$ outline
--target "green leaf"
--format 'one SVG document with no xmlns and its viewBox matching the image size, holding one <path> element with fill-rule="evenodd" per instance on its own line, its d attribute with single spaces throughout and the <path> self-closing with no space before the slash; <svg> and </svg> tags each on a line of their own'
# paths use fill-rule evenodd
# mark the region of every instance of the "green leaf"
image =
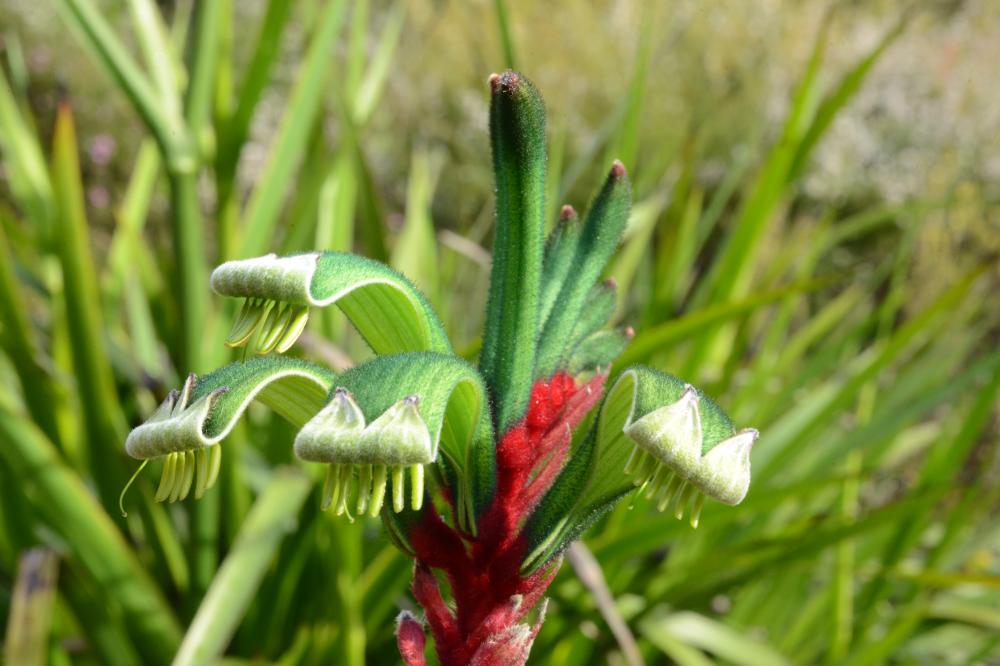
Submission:
<svg viewBox="0 0 1000 666">
<path fill-rule="evenodd" d="M 317 20 L 311 43 L 271 148 L 267 163 L 247 205 L 245 224 L 246 233 L 239 252 L 243 256 L 258 254 L 275 242 L 273 237 L 282 205 L 296 165 L 304 153 L 314 122 L 322 107 L 323 96 L 331 76 L 331 56 L 343 21 L 345 4 L 344 0 L 335 0 L 326 4 Z"/>
<path fill-rule="evenodd" d="M 114 510 L 117 490 L 124 480 L 123 470 L 117 462 L 113 462 L 118 451 L 117 444 L 124 435 L 127 427 L 115 389 L 110 363 L 105 345 L 106 326 L 103 320 L 95 262 L 92 253 L 77 151 L 75 127 L 70 109 L 65 103 L 60 106 L 54 131 L 52 177 L 58 210 L 56 237 L 61 268 L 67 322 L 73 333 L 71 337 L 72 358 L 87 437 L 91 467 L 106 508 Z"/>
<path fill-rule="evenodd" d="M 376 41 L 378 45 L 354 98 L 353 109 L 353 118 L 355 125 L 360 127 L 366 124 L 377 107 L 392 68 L 395 52 L 401 40 L 406 12 L 406 5 L 401 3 L 391 6 L 381 32 Z"/>
<path fill-rule="evenodd" d="M 37 227 L 42 240 L 52 233 L 51 225 L 54 214 L 53 192 L 42 149 L 29 124 L 21 113 L 4 71 L 0 67 L 0 153 L 4 158 L 4 165 L 12 194 L 27 216 Z"/>
<path fill-rule="evenodd" d="M 739 666 L 779 666 L 792 663 L 768 645 L 757 640 L 749 638 L 737 631 L 721 623 L 699 614 L 685 611 L 671 614 L 659 613 L 644 620 L 639 626 L 640 631 L 656 643 L 661 643 L 660 633 L 682 643 L 704 650 L 729 663 Z"/>
<path fill-rule="evenodd" d="M 414 148 L 411 158 L 409 181 L 407 191 L 405 222 L 394 247 L 391 257 L 391 266 L 408 277 L 436 304 L 440 303 L 439 293 L 440 271 L 431 207 L 442 160 L 442 155 L 425 147 Z"/>
<path fill-rule="evenodd" d="M 171 169 L 180 172 L 189 172 L 195 168 L 196 156 L 193 143 L 181 116 L 170 113 L 170 106 L 157 94 L 156 89 L 132 57 L 109 24 L 90 0 L 59 0 L 57 5 L 70 27 L 95 56 L 100 64 L 115 80 L 157 139 L 164 151 Z"/>
<path fill-rule="evenodd" d="M 140 562 L 116 526 L 94 498 L 92 492 L 75 472 L 62 462 L 54 446 L 34 425 L 0 404 L 0 460 L 19 480 L 20 489 L 32 512 L 70 547 L 72 557 L 121 610 L 122 615 L 136 646 L 148 663 L 168 663 L 175 652 L 182 632 L 170 606 L 144 564 Z"/>
<path fill-rule="evenodd" d="M 482 351 L 479 366 L 493 397 L 496 422 L 500 433 L 524 416 L 530 394 L 539 324 L 540 282 L 542 268 L 546 164 L 544 103 L 536 88 L 523 76 L 509 70 L 503 74 L 491 77 L 490 131 L 496 187 L 496 218 L 491 278 Z"/>
<path fill-rule="evenodd" d="M 303 307 L 323 307 L 336 303 L 378 355 L 407 351 L 427 351 L 450 352 L 451 348 L 442 324 L 425 297 L 404 277 L 383 264 L 360 256 L 344 253 L 326 252 L 280 257 L 273 254 L 257 258 L 227 262 L 213 271 L 211 279 L 212 288 L 221 295 L 278 302 Z M 266 316 L 262 308 L 248 325 L 247 338 Z"/>
</svg>

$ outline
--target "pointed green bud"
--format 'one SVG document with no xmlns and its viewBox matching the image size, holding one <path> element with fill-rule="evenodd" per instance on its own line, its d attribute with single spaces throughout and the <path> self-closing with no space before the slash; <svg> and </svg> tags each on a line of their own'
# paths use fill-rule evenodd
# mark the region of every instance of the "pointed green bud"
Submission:
<svg viewBox="0 0 1000 666">
<path fill-rule="evenodd" d="M 520 73 L 509 71 L 491 76 L 490 135 L 496 187 L 496 214 L 489 296 L 479 366 L 492 394 L 497 429 L 501 433 L 524 416 L 530 396 L 539 326 L 541 276 L 543 255 L 545 181 L 546 177 L 545 114 L 543 98 L 533 84 Z"/>
<path fill-rule="evenodd" d="M 574 330 L 588 305 L 587 298 L 617 247 L 626 226 L 631 205 L 631 187 L 623 164 L 616 160 L 612 165 L 604 184 L 590 206 L 575 251 L 566 280 L 561 288 L 539 338 L 535 376 L 545 378 L 551 376 L 566 358 L 567 348 L 574 344 Z"/>
<path fill-rule="evenodd" d="M 305 328 L 310 308 L 337 304 L 377 354 L 430 350 L 446 352 L 451 350 L 442 324 L 425 297 L 403 276 L 377 261 L 346 253 L 324 252 L 280 257 L 274 254 L 224 263 L 213 271 L 211 281 L 212 289 L 220 295 L 245 298 L 245 303 L 226 342 L 231 347 L 245 346 L 256 335 L 255 349 L 257 353 L 283 352 L 290 348 Z"/>
<path fill-rule="evenodd" d="M 564 205 L 561 210 L 560 219 L 546 240 L 541 288 L 541 296 L 539 322 L 541 328 L 547 319 L 566 280 L 569 276 L 583 227 L 575 209 L 569 205 Z"/>
</svg>

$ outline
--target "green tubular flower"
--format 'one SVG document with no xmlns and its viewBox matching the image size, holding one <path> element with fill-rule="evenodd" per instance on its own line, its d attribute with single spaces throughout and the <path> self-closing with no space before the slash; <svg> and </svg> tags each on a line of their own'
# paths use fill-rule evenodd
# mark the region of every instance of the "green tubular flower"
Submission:
<svg viewBox="0 0 1000 666">
<path fill-rule="evenodd" d="M 695 388 L 670 375 L 640 365 L 625 369 L 604 397 L 595 426 L 573 452 L 572 458 L 524 528 L 531 551 L 522 568 L 527 573 L 539 569 L 630 492 L 638 492 L 653 500 L 660 512 L 672 507 L 676 517 L 681 520 L 690 508 L 690 524 L 697 528 L 706 497 L 731 505 L 740 504 L 748 490 L 751 475 L 749 455 L 758 434 L 753 428 L 736 431 L 731 421 L 716 403 Z"/>
<path fill-rule="evenodd" d="M 392 508 L 397 514 L 406 508 L 406 477 L 409 476 L 410 495 L 409 506 L 416 511 L 423 507 L 425 466 L 437 461 L 440 450 L 452 470 L 469 470 L 475 446 L 491 446 L 489 422 L 485 407 L 485 388 L 476 369 L 452 355 L 426 352 L 381 356 L 341 374 L 325 407 L 300 429 L 293 446 L 299 459 L 328 464 L 322 508 L 334 507 L 337 515 L 349 513 L 351 501 L 357 514 L 380 514 L 390 482 Z M 459 487 L 459 502 L 467 514 L 471 489 Z"/>
<path fill-rule="evenodd" d="M 228 434 L 253 400 L 260 400 L 295 425 L 302 425 L 321 408 L 336 376 L 329 370 L 305 361 L 280 357 L 267 357 L 229 365 L 199 378 L 191 373 L 180 391 L 173 390 L 149 419 L 130 432 L 125 445 L 126 453 L 135 458 L 145 460 L 163 457 L 164 464 L 161 480 L 155 497 L 156 501 L 183 501 L 194 487 L 197 499 L 216 482 L 221 460 L 219 444 Z"/>
<path fill-rule="evenodd" d="M 311 307 L 324 307 L 335 304 L 344 312 L 375 352 L 380 354 L 428 350 L 448 352 L 451 348 L 441 323 L 424 296 L 404 277 L 383 264 L 357 255 L 331 252 L 316 252 L 283 257 L 274 254 L 224 263 L 213 271 L 210 284 L 217 294 L 246 299 L 226 343 L 232 347 L 243 347 L 256 334 L 256 353 L 283 352 L 290 348 L 305 328 Z"/>
<path fill-rule="evenodd" d="M 614 395 L 632 393 L 631 408 L 620 429 L 634 444 L 623 470 L 649 499 L 655 499 L 658 510 L 663 511 L 672 506 L 679 520 L 691 505 L 690 522 L 696 528 L 706 496 L 729 505 L 739 504 L 745 498 L 750 482 L 750 451 L 759 434 L 752 428 L 736 431 L 729 418 L 716 403 L 693 387 L 672 376 L 644 368 L 633 368 L 625 372 L 609 393 L 609 402 Z"/>
</svg>

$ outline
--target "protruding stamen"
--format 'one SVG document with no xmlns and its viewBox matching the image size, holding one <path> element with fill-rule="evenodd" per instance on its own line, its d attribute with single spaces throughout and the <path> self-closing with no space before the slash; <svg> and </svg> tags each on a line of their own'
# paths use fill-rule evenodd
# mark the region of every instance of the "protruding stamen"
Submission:
<svg viewBox="0 0 1000 666">
<path fill-rule="evenodd" d="M 627 475 L 632 475 L 637 469 L 645 453 L 646 452 L 637 445 L 635 445 L 624 468 L 624 473 Z"/>
<path fill-rule="evenodd" d="M 184 453 L 185 459 L 185 473 L 180 488 L 178 499 L 183 500 L 188 496 L 194 479 L 195 473 L 196 459 L 195 452 L 189 450 Z"/>
<path fill-rule="evenodd" d="M 651 480 L 658 466 L 657 459 L 644 450 L 644 455 L 636 472 L 637 485 L 645 485 Z"/>
<path fill-rule="evenodd" d="M 309 318 L 309 311 L 307 307 L 293 307 L 291 318 L 282 333 L 275 348 L 278 353 L 284 353 L 294 344 L 304 330 Z"/>
<path fill-rule="evenodd" d="M 383 506 L 386 490 L 388 471 L 386 465 L 373 465 L 373 489 L 371 501 L 369 508 L 369 515 L 376 516 L 380 513 Z"/>
<path fill-rule="evenodd" d="M 657 510 L 663 512 L 669 505 L 676 493 L 683 483 L 681 477 L 675 474 L 670 480 L 670 481 L 662 490 L 657 505 Z"/>
<path fill-rule="evenodd" d="M 170 453 L 165 456 L 164 464 L 159 485 L 154 497 L 156 502 L 162 502 L 168 498 L 174 485 L 174 471 L 176 463 L 176 453 Z"/>
<path fill-rule="evenodd" d="M 352 474 L 351 465 L 347 464 L 339 465 L 338 484 L 340 492 L 336 504 L 335 514 L 339 516 L 347 513 L 347 503 L 350 494 L 351 472 Z"/>
<path fill-rule="evenodd" d="M 656 470 L 650 482 L 646 491 L 646 498 L 649 499 L 653 498 L 662 487 L 665 482 L 672 476 L 670 470 L 664 465 L 661 463 L 656 465 Z"/>
<path fill-rule="evenodd" d="M 404 509 L 405 503 L 404 472 L 404 467 L 399 465 L 392 466 L 392 490 L 393 508 L 396 513 L 400 512 Z"/>
<path fill-rule="evenodd" d="M 292 317 L 292 308 L 284 303 L 280 303 L 272 308 L 261 330 L 256 347 L 257 354 L 267 354 L 274 350 L 282 336 L 282 334 L 290 322 Z"/>
<path fill-rule="evenodd" d="M 356 513 L 361 516 L 367 511 L 372 489 L 372 464 L 362 464 L 359 471 L 358 492 L 356 507 Z"/>
<path fill-rule="evenodd" d="M 339 465 L 330 463 L 327 467 L 321 499 L 321 510 L 326 511 L 336 499 L 339 499 Z"/>
<path fill-rule="evenodd" d="M 195 499 L 200 499 L 207 488 L 207 482 L 209 471 L 209 452 L 204 448 L 199 448 L 195 454 L 196 458 L 195 469 Z"/>
<path fill-rule="evenodd" d="M 410 465 L 411 491 L 411 507 L 415 510 L 421 510 L 424 494 L 424 470 L 423 465 L 419 464 Z"/>
<path fill-rule="evenodd" d="M 175 459 L 174 478 L 174 482 L 169 495 L 168 501 L 172 503 L 177 501 L 180 497 L 181 492 L 186 474 L 187 462 L 187 458 L 184 452 L 173 453 Z"/>
<path fill-rule="evenodd" d="M 257 329 L 263 319 L 267 303 L 261 299 L 248 298 L 245 303 L 230 333 L 225 342 L 226 345 L 232 348 L 237 348 L 245 345 L 249 339 Z"/>
<path fill-rule="evenodd" d="M 704 493 L 698 492 L 695 497 L 694 504 L 690 519 L 690 523 L 691 527 L 696 529 L 698 526 L 701 512 L 705 502 L 706 496 Z"/>
<path fill-rule="evenodd" d="M 680 493 L 674 508 L 674 515 L 679 520 L 683 519 L 684 513 L 691 496 L 695 489 L 693 485 L 689 483 L 685 483 Z"/>
</svg>

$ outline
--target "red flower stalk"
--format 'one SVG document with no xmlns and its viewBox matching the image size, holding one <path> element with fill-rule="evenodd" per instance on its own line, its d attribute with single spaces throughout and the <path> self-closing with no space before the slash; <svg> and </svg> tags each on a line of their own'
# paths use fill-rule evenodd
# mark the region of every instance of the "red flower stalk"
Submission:
<svg viewBox="0 0 1000 666">
<path fill-rule="evenodd" d="M 568 455 L 574 429 L 600 398 L 606 375 L 598 374 L 579 387 L 570 375 L 561 372 L 548 380 L 533 384 L 528 411 L 524 419 L 508 430 L 497 447 L 497 481 L 494 499 L 480 521 L 478 535 L 472 536 L 446 525 L 436 513 L 428 512 L 421 524 L 410 532 L 410 542 L 417 559 L 412 592 L 425 610 L 441 663 L 497 665 L 523 663 L 541 623 L 541 617 L 530 630 L 519 628 L 520 621 L 536 607 L 559 569 L 559 561 L 526 576 L 520 570 L 528 547 L 520 531 L 539 499 L 550 489 Z M 454 611 L 446 604 L 430 567 L 442 570 L 455 600 Z M 404 655 L 407 665 L 422 664 L 422 652 L 418 658 Z"/>
</svg>

